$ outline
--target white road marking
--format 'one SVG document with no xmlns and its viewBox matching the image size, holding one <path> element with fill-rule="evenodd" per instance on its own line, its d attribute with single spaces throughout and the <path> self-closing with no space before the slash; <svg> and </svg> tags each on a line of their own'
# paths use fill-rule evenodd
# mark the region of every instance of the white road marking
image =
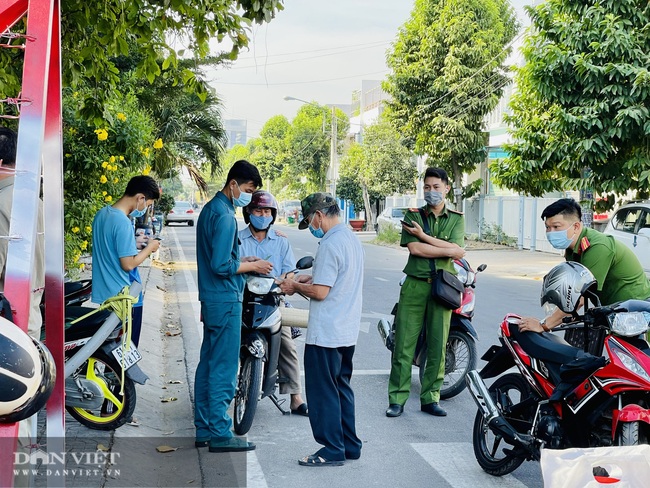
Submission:
<svg viewBox="0 0 650 488">
<path fill-rule="evenodd" d="M 380 277 L 376 277 L 375 275 L 374 279 L 385 282 L 387 282 L 390 280 Z"/>
<path fill-rule="evenodd" d="M 198 288 L 192 274 L 187 266 L 183 266 L 183 272 L 188 291 L 188 300 L 192 305 L 194 313 L 194 322 L 197 328 L 199 338 L 199 342 L 201 342 L 203 337 L 203 331 L 200 322 L 200 304 L 198 300 Z M 167 233 L 171 232 L 175 241 L 176 247 L 178 251 L 181 262 L 186 262 L 186 257 L 178 239 L 175 229 L 167 227 Z"/>
<path fill-rule="evenodd" d="M 472 443 L 412 443 L 411 445 L 425 461 L 435 469 L 452 488 L 526 488 L 524 484 L 511 475 L 499 477 L 492 476 L 483 471 L 475 460 Z"/>
<path fill-rule="evenodd" d="M 255 451 L 249 451 L 247 454 L 247 459 L 246 488 L 268 488 L 263 471 L 256 455 Z"/>
</svg>

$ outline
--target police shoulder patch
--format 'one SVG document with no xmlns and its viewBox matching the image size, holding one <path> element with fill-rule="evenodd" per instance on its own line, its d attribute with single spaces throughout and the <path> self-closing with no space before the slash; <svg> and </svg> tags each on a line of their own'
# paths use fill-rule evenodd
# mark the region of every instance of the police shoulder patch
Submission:
<svg viewBox="0 0 650 488">
<path fill-rule="evenodd" d="M 587 250 L 590 246 L 591 244 L 587 237 L 585 236 L 580 240 L 580 244 L 579 248 L 581 252 L 583 252 Z"/>
</svg>

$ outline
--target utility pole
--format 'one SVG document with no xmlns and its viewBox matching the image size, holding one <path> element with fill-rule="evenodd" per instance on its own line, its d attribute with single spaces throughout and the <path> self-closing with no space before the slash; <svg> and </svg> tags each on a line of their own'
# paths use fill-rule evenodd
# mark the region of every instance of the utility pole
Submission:
<svg viewBox="0 0 650 488">
<path fill-rule="evenodd" d="M 336 180 L 338 175 L 337 132 L 337 119 L 334 106 L 332 106 L 331 133 L 331 138 L 330 161 L 328 172 L 329 186 L 329 192 L 336 198 Z"/>
</svg>

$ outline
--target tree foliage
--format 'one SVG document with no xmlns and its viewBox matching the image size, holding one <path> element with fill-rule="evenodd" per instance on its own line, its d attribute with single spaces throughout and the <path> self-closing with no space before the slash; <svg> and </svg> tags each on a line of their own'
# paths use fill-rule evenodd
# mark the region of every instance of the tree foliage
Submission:
<svg viewBox="0 0 650 488">
<path fill-rule="evenodd" d="M 509 44 L 516 34 L 517 24 L 513 9 L 507 0 L 459 0 L 451 2 L 436 0 L 416 0 L 410 19 L 402 26 L 388 58 L 388 64 L 392 71 L 384 85 L 385 90 L 392 95 L 389 114 L 393 123 L 407 139 L 412 149 L 419 155 L 427 155 L 429 165 L 445 168 L 453 177 L 454 186 L 461 190 L 463 173 L 472 172 L 485 157 L 484 119 L 500 100 L 503 87 L 509 80 L 504 64 L 510 51 Z"/>
<path fill-rule="evenodd" d="M 337 185 L 337 192 L 339 196 L 348 198 L 354 202 L 356 208 L 366 209 L 366 218 L 370 225 L 374 224 L 376 218 L 373 203 L 397 192 L 403 193 L 414 189 L 417 176 L 417 172 L 409 150 L 395 128 L 383 117 L 377 123 L 366 128 L 363 133 L 363 142 L 359 144 L 355 143 L 351 145 L 341 162 L 340 174 L 343 181 Z M 358 200 L 358 194 L 351 185 L 353 181 L 360 189 L 363 205 Z"/>
<path fill-rule="evenodd" d="M 565 0 L 550 0 L 531 10 L 532 25 L 523 52 L 527 63 L 517 74 L 518 93 L 512 99 L 512 115 L 507 119 L 513 127 L 514 143 L 506 148 L 511 156 L 493 168 L 493 175 L 499 184 L 536 196 L 555 190 L 574 189 L 590 189 L 601 194 L 621 194 L 633 189 L 647 196 L 650 180 L 650 6 L 647 1 L 631 0 L 608 0 L 576 2 Z M 607 198 L 608 205 L 613 205 L 615 198 Z"/>
<path fill-rule="evenodd" d="M 349 122 L 345 113 L 337 108 L 333 109 L 313 103 L 305 103 L 290 123 L 282 114 L 272 117 L 265 123 L 258 138 L 250 140 L 245 147 L 235 146 L 228 153 L 226 160 L 236 160 L 233 155 L 242 156 L 257 165 L 264 180 L 272 182 L 270 190 L 279 198 L 301 198 L 315 191 L 325 191 L 327 171 L 330 164 L 331 154 L 332 121 L 334 116 L 336 124 L 337 151 L 339 153 L 349 127 Z"/>
<path fill-rule="evenodd" d="M 221 41 L 228 40 L 232 47 L 223 57 L 234 59 L 240 50 L 248 45 L 251 24 L 270 21 L 283 7 L 282 0 L 136 0 L 132 1 L 106 0 L 100 4 L 81 0 L 61 0 L 61 21 L 64 84 L 75 89 L 81 84 L 89 83 L 94 89 L 93 95 L 80 100 L 79 110 L 87 119 L 102 123 L 105 102 L 114 96 L 119 89 L 119 71 L 115 63 L 116 57 L 129 54 L 131 44 L 137 48 L 137 75 L 151 82 L 171 66 L 176 66 L 180 57 L 186 55 L 186 49 L 176 50 L 175 45 L 184 45 L 196 60 L 203 60 L 210 57 L 209 43 L 212 38 Z M 22 64 L 15 61 L 21 54 L 5 49 L 0 51 L 0 64 L 2 71 L 0 78 L 0 93 L 4 96 L 16 97 L 20 90 L 20 79 L 22 75 Z M 176 72 L 168 72 L 176 82 L 182 82 L 202 95 L 204 87 L 196 80 L 195 72 L 187 68 Z M 24 24 L 14 28 L 24 31 Z M 163 64 L 157 63 L 162 56 Z"/>
</svg>

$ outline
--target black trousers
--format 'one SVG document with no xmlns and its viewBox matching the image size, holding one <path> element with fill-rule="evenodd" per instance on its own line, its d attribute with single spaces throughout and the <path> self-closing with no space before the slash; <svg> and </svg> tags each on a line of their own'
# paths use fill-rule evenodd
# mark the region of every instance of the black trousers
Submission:
<svg viewBox="0 0 650 488">
<path fill-rule="evenodd" d="M 355 346 L 332 348 L 327 348 L 309 344 L 305 346 L 304 357 L 305 383 L 307 399 L 309 406 L 309 419 L 315 441 L 324 446 L 316 453 L 326 459 L 339 461 L 348 458 L 356 459 L 360 456 L 362 443 L 356 434 L 354 395 L 350 382 L 353 369 L 352 360 Z"/>
</svg>

